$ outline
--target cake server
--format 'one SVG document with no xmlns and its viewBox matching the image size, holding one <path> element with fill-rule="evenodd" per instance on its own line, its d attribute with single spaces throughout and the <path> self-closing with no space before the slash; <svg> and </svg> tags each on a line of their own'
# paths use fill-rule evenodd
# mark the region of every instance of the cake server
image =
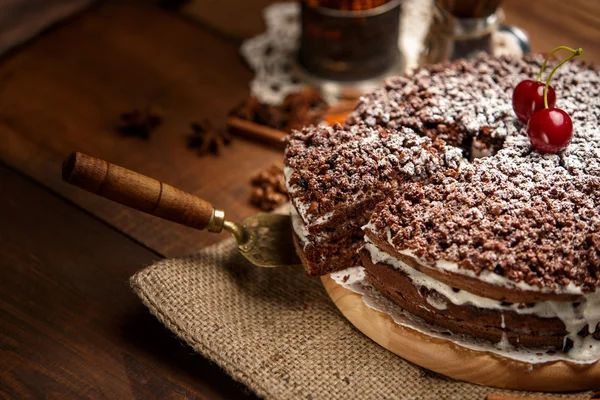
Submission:
<svg viewBox="0 0 600 400">
<path fill-rule="evenodd" d="M 137 210 L 196 229 L 217 233 L 224 229 L 232 234 L 236 241 L 240 252 L 249 262 L 260 267 L 275 267 L 301 264 L 294 247 L 290 215 L 267 213 L 258 213 L 247 218 L 240 224 L 226 220 L 224 211 L 215 208 L 209 202 L 154 179 L 94 157 L 74 152 L 63 162 L 62 175 L 64 181 L 85 190 Z"/>
</svg>

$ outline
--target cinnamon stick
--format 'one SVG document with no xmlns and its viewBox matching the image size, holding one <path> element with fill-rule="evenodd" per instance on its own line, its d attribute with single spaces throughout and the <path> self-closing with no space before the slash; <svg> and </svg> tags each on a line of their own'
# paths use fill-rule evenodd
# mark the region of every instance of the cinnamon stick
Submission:
<svg viewBox="0 0 600 400">
<path fill-rule="evenodd" d="M 351 100 L 341 100 L 329 106 L 327 110 L 327 113 L 335 114 L 339 114 L 344 113 L 348 114 L 356 109 L 358 102 L 356 98 Z"/>
<path fill-rule="evenodd" d="M 247 138 L 253 140 L 268 144 L 281 149 L 285 147 L 284 139 L 287 137 L 287 133 L 273 128 L 255 123 L 250 121 L 235 117 L 228 117 L 227 122 L 227 127 L 233 132 L 239 135 Z"/>
</svg>

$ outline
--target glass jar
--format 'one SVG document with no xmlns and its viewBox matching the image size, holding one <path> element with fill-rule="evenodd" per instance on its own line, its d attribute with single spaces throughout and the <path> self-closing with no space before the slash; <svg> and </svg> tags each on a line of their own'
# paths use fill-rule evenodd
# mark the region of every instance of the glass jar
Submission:
<svg viewBox="0 0 600 400">
<path fill-rule="evenodd" d="M 302 28 L 298 58 L 300 66 L 311 75 L 335 81 L 357 81 L 369 79 L 382 75 L 397 65 L 400 55 L 398 44 L 400 9 L 401 0 L 301 0 L 301 24 Z"/>
</svg>

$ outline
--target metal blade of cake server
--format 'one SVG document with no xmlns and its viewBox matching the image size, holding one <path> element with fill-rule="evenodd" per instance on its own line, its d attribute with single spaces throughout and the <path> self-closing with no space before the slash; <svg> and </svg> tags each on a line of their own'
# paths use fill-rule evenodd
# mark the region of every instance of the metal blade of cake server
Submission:
<svg viewBox="0 0 600 400">
<path fill-rule="evenodd" d="M 265 267 L 294 266 L 300 266 L 301 262 L 296 252 L 293 242 L 293 233 L 290 215 L 286 215 L 271 213 L 259 213 L 244 219 L 242 226 L 247 233 L 249 238 L 245 243 L 238 246 L 241 253 L 252 263 L 258 266 Z"/>
</svg>

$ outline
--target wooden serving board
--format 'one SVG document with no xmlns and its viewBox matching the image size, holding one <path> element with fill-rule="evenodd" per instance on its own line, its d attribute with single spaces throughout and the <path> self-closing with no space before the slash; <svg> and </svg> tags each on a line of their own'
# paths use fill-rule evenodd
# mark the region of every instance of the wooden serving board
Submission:
<svg viewBox="0 0 600 400">
<path fill-rule="evenodd" d="M 562 361 L 534 364 L 512 360 L 489 352 L 472 350 L 443 339 L 428 336 L 412 329 L 396 324 L 389 315 L 367 307 L 362 300 L 362 295 L 345 288 L 326 275 L 320 278 L 327 292 L 342 314 L 359 330 L 380 345 L 403 358 L 418 365 L 444 375 L 457 379 L 499 388 L 536 391 L 561 392 L 591 389 L 600 387 L 600 361 L 593 364 L 576 364 Z"/>
</svg>

